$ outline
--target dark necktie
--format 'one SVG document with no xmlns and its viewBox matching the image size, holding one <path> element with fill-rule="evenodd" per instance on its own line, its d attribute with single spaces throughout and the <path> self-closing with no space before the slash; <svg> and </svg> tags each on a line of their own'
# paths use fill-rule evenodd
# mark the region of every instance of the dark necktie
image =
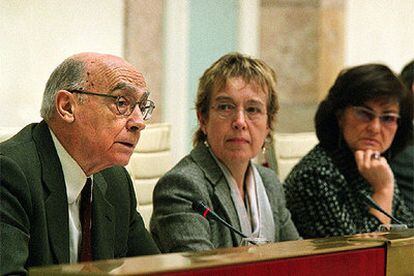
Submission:
<svg viewBox="0 0 414 276">
<path fill-rule="evenodd" d="M 92 182 L 90 178 L 87 178 L 86 184 L 82 190 L 81 194 L 80 211 L 80 218 L 82 229 L 82 238 L 81 245 L 79 253 L 79 261 L 81 262 L 92 261 L 92 257 L 91 234 L 91 225 L 92 205 L 91 198 Z"/>
</svg>

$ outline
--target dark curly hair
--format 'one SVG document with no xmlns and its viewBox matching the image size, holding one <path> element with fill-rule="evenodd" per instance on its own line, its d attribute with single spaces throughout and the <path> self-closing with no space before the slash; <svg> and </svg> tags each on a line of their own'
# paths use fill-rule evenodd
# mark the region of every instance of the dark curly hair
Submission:
<svg viewBox="0 0 414 276">
<path fill-rule="evenodd" d="M 321 145 L 328 150 L 336 150 L 339 146 L 338 140 L 343 139 L 338 123 L 338 117 L 347 107 L 360 105 L 372 100 L 376 100 L 399 103 L 400 111 L 400 117 L 396 134 L 390 148 L 386 151 L 386 155 L 392 157 L 404 148 L 408 141 L 412 139 L 413 127 L 413 95 L 400 80 L 387 66 L 380 64 L 367 64 L 354 67 L 341 71 L 332 87 L 331 87 L 327 96 L 320 104 L 315 116 L 315 125 L 316 133 Z"/>
</svg>

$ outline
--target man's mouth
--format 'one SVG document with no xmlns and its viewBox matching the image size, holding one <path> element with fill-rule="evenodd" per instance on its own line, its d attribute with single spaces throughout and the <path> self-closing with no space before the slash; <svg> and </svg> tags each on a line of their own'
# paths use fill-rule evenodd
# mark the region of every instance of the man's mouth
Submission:
<svg viewBox="0 0 414 276">
<path fill-rule="evenodd" d="M 134 144 L 126 142 L 117 142 L 125 146 L 132 148 L 134 148 Z"/>
</svg>

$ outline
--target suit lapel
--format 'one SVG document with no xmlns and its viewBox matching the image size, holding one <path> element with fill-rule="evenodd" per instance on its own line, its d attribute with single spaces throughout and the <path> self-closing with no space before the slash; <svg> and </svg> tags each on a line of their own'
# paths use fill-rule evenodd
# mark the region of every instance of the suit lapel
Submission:
<svg viewBox="0 0 414 276">
<path fill-rule="evenodd" d="M 94 260 L 103 259 L 110 259 L 114 258 L 114 247 L 115 225 L 113 206 L 106 200 L 105 196 L 108 184 L 100 173 L 94 175 L 93 196 L 92 232 Z"/>
<path fill-rule="evenodd" d="M 223 215 L 225 220 L 235 228 L 241 230 L 239 219 L 232 199 L 230 189 L 224 175 L 214 159 L 206 146 L 202 144 L 200 144 L 192 151 L 191 155 L 195 161 L 204 172 L 206 177 L 214 188 L 214 198 L 213 203 Z M 233 245 L 237 246 L 240 244 L 241 238 L 236 234 L 232 232 Z"/>
<path fill-rule="evenodd" d="M 33 137 L 38 151 L 42 169 L 42 178 L 45 185 L 45 209 L 51 250 L 53 253 L 58 263 L 69 263 L 69 249 L 68 206 L 65 183 L 60 161 L 57 154 L 52 138 L 46 123 L 43 120 L 33 131 Z"/>
<path fill-rule="evenodd" d="M 231 195 L 228 185 L 224 177 L 217 184 L 214 191 L 214 195 L 217 200 L 219 208 L 223 213 L 227 222 L 231 224 L 235 228 L 241 232 L 241 228 L 240 223 Z M 232 233 L 233 245 L 238 246 L 241 241 L 241 237 L 233 232 Z"/>
</svg>

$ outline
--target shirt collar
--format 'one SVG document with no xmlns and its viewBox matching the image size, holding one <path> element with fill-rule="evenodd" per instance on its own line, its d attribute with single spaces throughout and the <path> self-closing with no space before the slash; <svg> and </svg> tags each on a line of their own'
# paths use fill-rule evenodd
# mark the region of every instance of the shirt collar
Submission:
<svg viewBox="0 0 414 276">
<path fill-rule="evenodd" d="M 68 201 L 69 205 L 73 203 L 78 199 L 81 192 L 86 182 L 87 176 L 79 165 L 71 156 L 62 145 L 51 129 L 49 129 L 62 167 L 65 182 Z"/>
</svg>

